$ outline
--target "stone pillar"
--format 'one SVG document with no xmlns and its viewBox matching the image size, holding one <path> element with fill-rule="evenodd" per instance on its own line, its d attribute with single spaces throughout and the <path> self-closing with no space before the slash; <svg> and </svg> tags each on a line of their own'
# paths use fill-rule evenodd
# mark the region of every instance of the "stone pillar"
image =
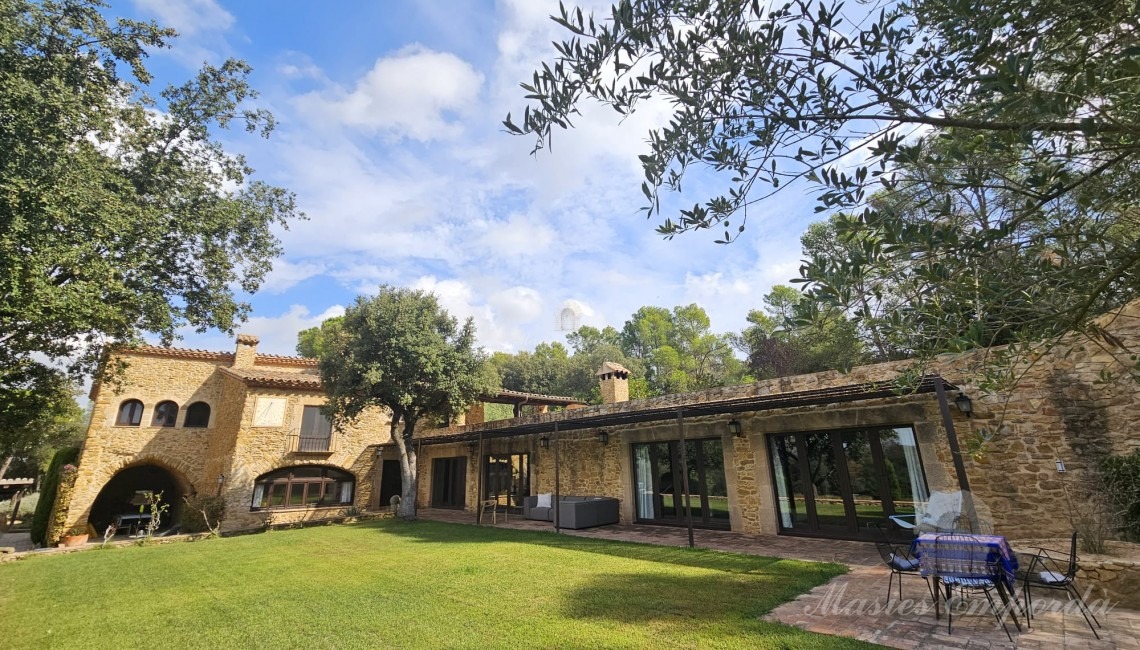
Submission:
<svg viewBox="0 0 1140 650">
<path fill-rule="evenodd" d="M 238 334 L 236 339 L 237 343 L 236 351 L 232 365 L 235 368 L 252 368 L 255 364 L 257 346 L 259 342 L 259 338 L 256 335 L 244 334 Z"/>
<path fill-rule="evenodd" d="M 599 380 L 601 396 L 603 404 L 629 401 L 629 390 L 628 381 L 629 371 L 622 365 L 608 361 L 603 363 L 599 370 L 595 373 Z"/>
</svg>

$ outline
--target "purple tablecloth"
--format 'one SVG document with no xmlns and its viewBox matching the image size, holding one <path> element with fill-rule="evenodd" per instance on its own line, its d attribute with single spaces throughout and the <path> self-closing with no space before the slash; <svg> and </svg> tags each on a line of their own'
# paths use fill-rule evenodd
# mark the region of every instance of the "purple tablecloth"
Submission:
<svg viewBox="0 0 1140 650">
<path fill-rule="evenodd" d="M 943 576 L 961 578 L 992 578 L 1000 580 L 1013 592 L 1018 564 L 1016 556 L 1003 536 L 993 535 L 926 533 L 916 538 L 912 546 L 912 556 L 919 559 L 921 576 Z"/>
</svg>

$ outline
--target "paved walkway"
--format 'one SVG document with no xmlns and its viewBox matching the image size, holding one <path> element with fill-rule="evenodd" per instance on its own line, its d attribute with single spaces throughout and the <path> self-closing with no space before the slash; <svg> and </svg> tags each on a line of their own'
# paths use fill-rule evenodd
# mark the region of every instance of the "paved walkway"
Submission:
<svg viewBox="0 0 1140 650">
<path fill-rule="evenodd" d="M 851 571 L 773 610 L 766 619 L 825 634 L 855 638 L 895 648 L 952 649 L 1129 649 L 1140 650 L 1140 612 L 1115 608 L 1098 617 L 1103 627 L 1098 630 L 1102 640 L 1097 640 L 1078 611 L 1064 609 L 1064 601 L 1052 600 L 1034 591 L 1035 610 L 1051 607 L 1034 617 L 1032 630 L 1018 631 L 1007 618 L 1013 643 L 994 619 L 983 596 L 974 597 L 961 606 L 969 609 L 955 614 L 952 634 L 947 632 L 945 611 L 936 621 L 926 586 L 920 578 L 907 576 L 903 588 L 906 605 L 900 606 L 896 586 L 888 607 L 886 592 L 889 574 L 871 543 L 776 536 L 752 536 L 722 531 L 696 530 L 694 536 L 697 547 L 758 555 L 844 563 Z M 617 525 L 562 533 L 588 537 L 673 546 L 687 546 L 687 529 L 661 526 Z M 483 524 L 502 528 L 553 531 L 552 524 L 525 520 L 513 514 L 506 519 L 500 514 L 493 525 L 486 517 Z M 474 515 L 455 510 L 422 509 L 418 515 L 425 519 L 475 525 Z"/>
</svg>

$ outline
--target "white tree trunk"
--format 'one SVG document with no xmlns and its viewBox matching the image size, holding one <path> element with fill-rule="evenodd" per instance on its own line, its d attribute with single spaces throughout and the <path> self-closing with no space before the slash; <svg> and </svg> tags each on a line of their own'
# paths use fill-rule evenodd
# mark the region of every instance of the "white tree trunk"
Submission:
<svg viewBox="0 0 1140 650">
<path fill-rule="evenodd" d="M 10 466 L 14 459 L 13 455 L 5 458 L 5 459 L 2 465 L 0 465 L 0 479 L 4 478 Z"/>
<path fill-rule="evenodd" d="M 411 440 L 411 434 L 414 429 L 414 422 L 404 421 L 404 431 L 399 431 L 399 425 L 400 417 L 394 415 L 391 427 L 391 436 L 399 451 L 402 485 L 400 505 L 397 511 L 397 516 L 406 520 L 416 520 L 416 504 L 418 488 L 417 475 L 417 462 L 415 450 Z"/>
</svg>

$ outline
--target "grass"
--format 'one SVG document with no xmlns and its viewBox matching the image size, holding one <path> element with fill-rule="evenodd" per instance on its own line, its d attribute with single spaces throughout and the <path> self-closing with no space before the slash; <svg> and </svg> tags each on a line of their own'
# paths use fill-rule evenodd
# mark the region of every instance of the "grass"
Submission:
<svg viewBox="0 0 1140 650">
<path fill-rule="evenodd" d="M 24 560 L 0 565 L 0 637 L 5 648 L 79 647 L 103 640 L 117 647 L 521 647 L 652 647 L 844 648 L 871 646 L 759 620 L 769 610 L 844 571 L 841 566 L 690 549 L 672 548 L 453 524 L 387 521 L 303 529 L 197 542 L 111 549 Z"/>
</svg>

